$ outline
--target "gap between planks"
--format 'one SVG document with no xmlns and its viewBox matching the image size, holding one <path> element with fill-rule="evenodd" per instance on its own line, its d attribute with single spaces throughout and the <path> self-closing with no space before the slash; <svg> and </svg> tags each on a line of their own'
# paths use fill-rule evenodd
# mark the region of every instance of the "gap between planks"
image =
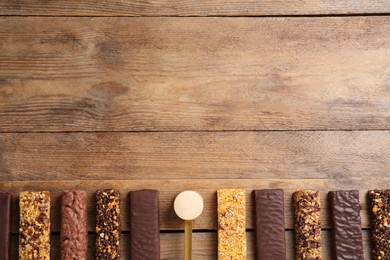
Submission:
<svg viewBox="0 0 390 260">
<path fill-rule="evenodd" d="M 342 13 L 336 14 L 332 13 L 314 14 L 291 14 L 269 15 L 205 15 L 201 16 L 193 15 L 180 16 L 176 15 L 139 15 L 135 16 L 127 15 L 105 15 L 101 16 L 85 15 L 60 15 L 30 14 L 1 14 L 0 17 L 14 17 L 37 18 L 43 17 L 52 18 L 60 17 L 67 18 L 94 18 L 98 17 L 111 18 L 180 18 L 218 18 L 254 18 L 252 19 L 261 18 L 263 19 L 268 18 L 315 18 L 338 17 L 355 17 L 390 16 L 390 12 L 378 13 L 365 13 Z"/>
</svg>

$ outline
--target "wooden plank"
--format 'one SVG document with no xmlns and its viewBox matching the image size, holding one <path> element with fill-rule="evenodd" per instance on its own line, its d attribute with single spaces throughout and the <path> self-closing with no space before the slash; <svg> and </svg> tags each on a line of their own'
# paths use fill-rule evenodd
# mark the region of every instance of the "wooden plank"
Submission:
<svg viewBox="0 0 390 260">
<path fill-rule="evenodd" d="M 189 130 L 317 130 L 321 129 L 344 130 L 390 129 L 390 33 L 390 16 L 371 17 L 291 18 L 127 18 L 1 17 L 0 23 L 0 68 L 0 132 L 56 131 L 176 131 Z"/>
<path fill-rule="evenodd" d="M 390 169 L 390 131 L 318 131 L 288 132 L 181 132 L 117 133 L 14 133 L 0 134 L 0 174 L 3 180 L 29 180 L 118 179 L 178 179 L 241 178 L 314 178 L 348 180 L 353 177 L 386 177 Z"/>
<path fill-rule="evenodd" d="M 217 235 L 215 232 L 201 233 L 193 233 L 193 259 L 212 260 L 217 259 Z M 183 252 L 184 235 L 181 233 L 161 233 L 161 260 L 182 259 L 184 255 Z M 330 231 L 324 229 L 322 233 L 323 245 L 322 251 L 323 259 L 332 259 L 331 254 L 331 236 Z M 294 233 L 291 231 L 286 231 L 287 259 L 294 259 Z M 51 259 L 59 259 L 59 235 L 54 233 L 51 237 Z M 249 260 L 254 259 L 254 239 L 253 232 L 247 232 L 247 259 Z M 370 259 L 370 232 L 367 230 L 363 230 L 364 255 L 366 259 Z M 122 259 L 129 259 L 129 234 L 122 234 Z M 89 240 L 88 259 L 94 259 L 94 235 L 90 235 Z M 17 235 L 13 235 L 11 245 L 13 256 L 17 256 Z"/>
<path fill-rule="evenodd" d="M 254 1 L 209 0 L 195 1 L 163 0 L 138 1 L 132 0 L 119 0 L 103 1 L 91 0 L 75 1 L 57 0 L 44 2 L 37 0 L 23 1 L 12 0 L 10 1 L 0 1 L 0 15 L 25 15 L 30 16 L 41 15 L 60 16 L 64 15 L 79 16 L 256 16 L 279 15 L 304 15 L 327 14 L 335 14 L 390 13 L 390 3 L 386 0 L 362 0 L 358 1 L 342 0 L 335 1 L 319 0 L 288 1 L 278 0 L 272 1 L 268 0 Z"/>
<path fill-rule="evenodd" d="M 205 199 L 205 208 L 203 213 L 194 223 L 194 230 L 216 230 L 217 224 L 216 199 L 216 190 L 223 188 L 242 188 L 246 190 L 247 216 L 247 229 L 253 229 L 253 209 L 251 193 L 253 189 L 260 189 L 279 188 L 285 191 L 285 220 L 286 228 L 293 229 L 293 212 L 291 199 L 292 193 L 299 189 L 315 189 L 321 191 L 321 219 L 323 228 L 330 228 L 327 198 L 327 191 L 345 189 L 357 189 L 360 193 L 362 227 L 370 228 L 367 209 L 366 196 L 368 189 L 381 188 L 387 188 L 390 182 L 389 178 L 374 179 L 366 178 L 354 178 L 344 182 L 340 180 L 318 179 L 236 179 L 182 180 L 129 180 L 107 181 L 76 181 L 19 182 L 0 182 L 0 191 L 13 193 L 14 197 L 14 207 L 18 209 L 18 195 L 21 191 L 30 190 L 50 190 L 52 199 L 52 231 L 58 232 L 60 223 L 59 208 L 60 195 L 63 190 L 76 189 L 83 189 L 87 191 L 89 196 L 88 213 L 88 229 L 93 232 L 95 224 L 95 203 L 93 197 L 94 192 L 98 189 L 114 188 L 119 190 L 122 194 L 121 207 L 122 230 L 129 231 L 129 219 L 127 193 L 132 190 L 149 188 L 160 190 L 160 221 L 162 230 L 183 230 L 183 222 L 175 214 L 173 208 L 173 201 L 177 194 L 184 190 L 198 190 Z M 13 231 L 17 233 L 17 225 L 18 221 L 14 221 Z M 14 219 L 18 219 L 16 210 L 14 210 Z"/>
</svg>

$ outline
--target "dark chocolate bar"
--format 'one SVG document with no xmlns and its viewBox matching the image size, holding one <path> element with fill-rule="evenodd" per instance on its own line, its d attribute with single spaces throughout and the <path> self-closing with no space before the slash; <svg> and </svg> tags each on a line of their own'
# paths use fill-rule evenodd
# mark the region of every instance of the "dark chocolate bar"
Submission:
<svg viewBox="0 0 390 260">
<path fill-rule="evenodd" d="M 62 260 L 80 259 L 86 260 L 87 258 L 88 241 L 87 220 L 87 195 L 86 191 L 77 190 L 73 191 L 63 191 L 61 198 L 61 226 L 60 239 L 61 243 L 60 248 L 60 256 Z"/>
<path fill-rule="evenodd" d="M 261 260 L 286 260 L 286 254 L 285 232 L 284 209 L 284 194 L 283 190 L 277 189 L 269 190 L 253 190 L 255 217 L 256 248 L 256 259 Z"/>
<path fill-rule="evenodd" d="M 333 250 L 334 256 L 336 260 L 347 259 L 364 259 L 363 252 L 362 235 L 362 231 L 360 215 L 359 194 L 357 190 L 353 190 L 349 191 L 333 191 L 329 192 L 331 222 L 332 224 Z"/>
<path fill-rule="evenodd" d="M 10 237 L 11 233 L 12 205 L 12 195 L 8 193 L 0 193 L 0 259 L 2 260 L 6 260 L 11 259 L 10 254 Z"/>
<path fill-rule="evenodd" d="M 114 190 L 110 189 L 111 190 L 98 190 L 96 193 L 96 212 L 97 216 L 96 229 L 96 247 L 95 258 L 98 260 L 113 259 L 117 260 L 120 259 L 120 235 L 121 231 L 120 226 L 120 195 L 119 191 Z"/>
<path fill-rule="evenodd" d="M 140 190 L 138 191 L 133 191 L 129 192 L 130 206 L 130 259 L 135 260 L 141 260 L 145 259 L 152 260 L 160 260 L 160 236 L 159 213 L 159 192 L 155 190 Z"/>
<path fill-rule="evenodd" d="M 295 212 L 295 236 L 296 258 L 298 260 L 308 259 L 313 260 L 322 260 L 321 249 L 321 236 L 320 213 L 320 195 L 319 191 L 305 190 L 301 190 L 296 192 L 295 192 L 293 196 Z"/>
<path fill-rule="evenodd" d="M 371 222 L 373 227 L 372 236 L 372 242 L 373 246 L 372 253 L 374 259 L 381 259 L 386 260 L 390 259 L 390 226 L 388 222 L 390 218 L 390 190 L 373 190 L 368 192 L 368 196 L 370 205 L 371 217 Z"/>
</svg>

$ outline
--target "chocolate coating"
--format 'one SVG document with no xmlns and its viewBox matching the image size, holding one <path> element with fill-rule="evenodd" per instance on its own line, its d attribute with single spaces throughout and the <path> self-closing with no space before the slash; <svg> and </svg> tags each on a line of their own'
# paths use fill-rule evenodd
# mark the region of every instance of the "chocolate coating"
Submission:
<svg viewBox="0 0 390 260">
<path fill-rule="evenodd" d="M 2 260 L 6 260 L 11 259 L 10 254 L 10 237 L 11 233 L 12 205 L 12 195 L 8 193 L 0 193 L 0 259 Z"/>
<path fill-rule="evenodd" d="M 285 232 L 284 209 L 284 194 L 283 190 L 277 189 L 272 190 L 253 190 L 255 217 L 256 248 L 257 251 L 256 256 L 256 260 L 286 260 L 286 254 Z"/>
<path fill-rule="evenodd" d="M 61 260 L 73 259 L 86 260 L 87 258 L 88 241 L 87 220 L 87 195 L 86 191 L 77 190 L 75 191 L 63 191 L 61 198 L 61 233 L 60 231 L 61 239 Z"/>
<path fill-rule="evenodd" d="M 362 236 L 359 199 L 359 194 L 357 190 L 351 190 L 349 191 L 333 191 L 329 192 L 330 212 L 331 216 L 333 244 L 333 252 L 336 260 L 352 259 L 356 260 L 360 259 L 364 259 L 363 252 Z"/>
<path fill-rule="evenodd" d="M 133 191 L 129 192 L 130 206 L 130 259 L 135 260 L 142 260 L 146 259 L 151 260 L 160 260 L 160 235 L 159 212 L 159 192 L 154 190 L 140 190 L 138 191 Z"/>
</svg>

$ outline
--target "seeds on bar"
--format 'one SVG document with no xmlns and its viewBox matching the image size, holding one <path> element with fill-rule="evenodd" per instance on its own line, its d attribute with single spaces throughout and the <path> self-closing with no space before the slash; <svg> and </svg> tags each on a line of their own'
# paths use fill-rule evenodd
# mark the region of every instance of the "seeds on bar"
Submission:
<svg viewBox="0 0 390 260">
<path fill-rule="evenodd" d="M 96 251 L 95 256 L 97 260 L 110 259 L 120 259 L 120 231 L 121 233 L 120 224 L 120 192 L 109 188 L 108 190 L 98 190 L 95 195 L 96 195 L 96 212 L 97 216 L 96 229 Z"/>
<path fill-rule="evenodd" d="M 388 222 L 390 219 L 390 190 L 372 190 L 368 192 L 368 197 L 370 205 L 370 209 L 371 213 L 370 215 L 373 228 L 372 235 L 372 245 L 373 243 L 372 255 L 374 259 L 382 259 L 380 260 L 390 259 L 390 226 Z"/>
<path fill-rule="evenodd" d="M 237 260 L 246 259 L 246 231 L 245 218 L 246 214 L 245 199 L 245 191 L 242 189 L 221 189 L 217 191 L 218 207 L 218 260 L 228 260 L 233 259 Z"/>
<path fill-rule="evenodd" d="M 295 210 L 295 236 L 296 258 L 298 260 L 308 259 L 317 260 L 322 260 L 321 251 L 321 235 L 320 212 L 320 195 L 319 191 L 305 190 L 299 190 L 293 194 L 293 202 Z"/>
<path fill-rule="evenodd" d="M 50 260 L 50 193 L 47 191 L 32 192 L 26 191 L 20 193 L 20 197 L 19 204 L 20 208 L 19 243 L 19 259 L 31 259 Z"/>
</svg>

